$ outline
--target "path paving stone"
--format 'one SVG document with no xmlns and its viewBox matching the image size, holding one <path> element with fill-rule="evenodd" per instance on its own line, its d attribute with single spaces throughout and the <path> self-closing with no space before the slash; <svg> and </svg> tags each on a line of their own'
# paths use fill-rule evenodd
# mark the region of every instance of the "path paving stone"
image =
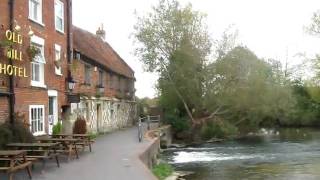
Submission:
<svg viewBox="0 0 320 180">
<path fill-rule="evenodd" d="M 71 159 L 68 163 L 65 155 L 60 158 L 62 162 L 60 168 L 57 168 L 53 160 L 47 163 L 43 173 L 41 173 L 41 163 L 37 163 L 33 171 L 33 180 L 157 180 L 147 168 L 139 159 L 139 154 L 145 150 L 151 143 L 149 140 L 144 139 L 142 143 L 138 142 L 137 130 L 136 126 L 131 128 L 100 136 L 93 145 L 93 152 L 88 152 L 88 150 L 80 153 L 80 159 Z M 15 175 L 15 180 L 23 180 L 28 179 L 24 171 L 21 171 Z M 4 175 L 0 173 L 0 180 L 6 179 Z"/>
</svg>

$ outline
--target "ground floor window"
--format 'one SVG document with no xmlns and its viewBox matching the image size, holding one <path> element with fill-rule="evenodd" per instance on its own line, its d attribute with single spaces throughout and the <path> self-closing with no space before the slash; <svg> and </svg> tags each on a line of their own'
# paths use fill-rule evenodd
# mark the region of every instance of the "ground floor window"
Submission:
<svg viewBox="0 0 320 180">
<path fill-rule="evenodd" d="M 31 132 L 35 135 L 40 135 L 45 133 L 44 128 L 44 105 L 30 105 L 29 111 L 30 121 L 30 125 Z"/>
</svg>

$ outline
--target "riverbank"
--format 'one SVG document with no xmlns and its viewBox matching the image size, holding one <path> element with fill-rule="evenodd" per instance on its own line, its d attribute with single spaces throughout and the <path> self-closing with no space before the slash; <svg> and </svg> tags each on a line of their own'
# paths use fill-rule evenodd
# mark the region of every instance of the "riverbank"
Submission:
<svg viewBox="0 0 320 180">
<path fill-rule="evenodd" d="M 302 179 L 307 180 L 320 179 L 319 166 L 320 168 L 320 157 L 319 153 L 320 139 L 320 130 L 307 128 L 282 128 L 272 133 L 267 133 L 263 136 L 251 136 L 246 139 L 225 141 L 217 143 L 207 143 L 199 145 L 184 147 L 170 148 L 162 153 L 163 160 L 168 162 L 178 171 L 185 171 L 194 172 L 194 174 L 184 177 L 187 180 L 196 180 L 219 179 L 227 180 L 240 179 Z M 273 130 L 265 130 L 270 132 Z"/>
</svg>

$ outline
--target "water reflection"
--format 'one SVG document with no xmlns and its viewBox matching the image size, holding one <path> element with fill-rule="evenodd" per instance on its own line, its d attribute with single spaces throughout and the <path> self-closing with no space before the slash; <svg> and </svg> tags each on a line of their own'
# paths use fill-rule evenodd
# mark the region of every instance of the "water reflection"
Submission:
<svg viewBox="0 0 320 180">
<path fill-rule="evenodd" d="M 223 180 L 246 179 L 301 179 L 305 180 L 312 179 L 320 179 L 320 131 L 317 129 L 288 129 L 273 130 L 273 133 L 265 133 L 253 136 L 236 141 L 228 142 L 217 144 L 206 144 L 196 147 L 192 147 L 180 149 L 171 149 L 164 153 L 164 158 L 174 165 L 177 170 L 192 171 L 196 173 L 186 178 L 189 180 L 207 180 L 216 179 Z"/>
</svg>

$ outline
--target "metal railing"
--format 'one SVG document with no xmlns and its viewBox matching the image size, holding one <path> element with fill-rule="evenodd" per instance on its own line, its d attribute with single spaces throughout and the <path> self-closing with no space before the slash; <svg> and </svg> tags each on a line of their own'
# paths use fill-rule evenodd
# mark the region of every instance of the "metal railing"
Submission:
<svg viewBox="0 0 320 180">
<path fill-rule="evenodd" d="M 160 120 L 161 116 L 159 115 L 155 116 L 151 116 L 147 115 L 149 116 L 139 118 L 138 123 L 138 134 L 139 142 L 141 142 L 143 138 L 143 124 L 141 123 L 145 122 L 147 125 L 147 130 L 150 130 L 151 128 L 151 123 L 158 123 L 158 127 L 160 127 Z"/>
</svg>

